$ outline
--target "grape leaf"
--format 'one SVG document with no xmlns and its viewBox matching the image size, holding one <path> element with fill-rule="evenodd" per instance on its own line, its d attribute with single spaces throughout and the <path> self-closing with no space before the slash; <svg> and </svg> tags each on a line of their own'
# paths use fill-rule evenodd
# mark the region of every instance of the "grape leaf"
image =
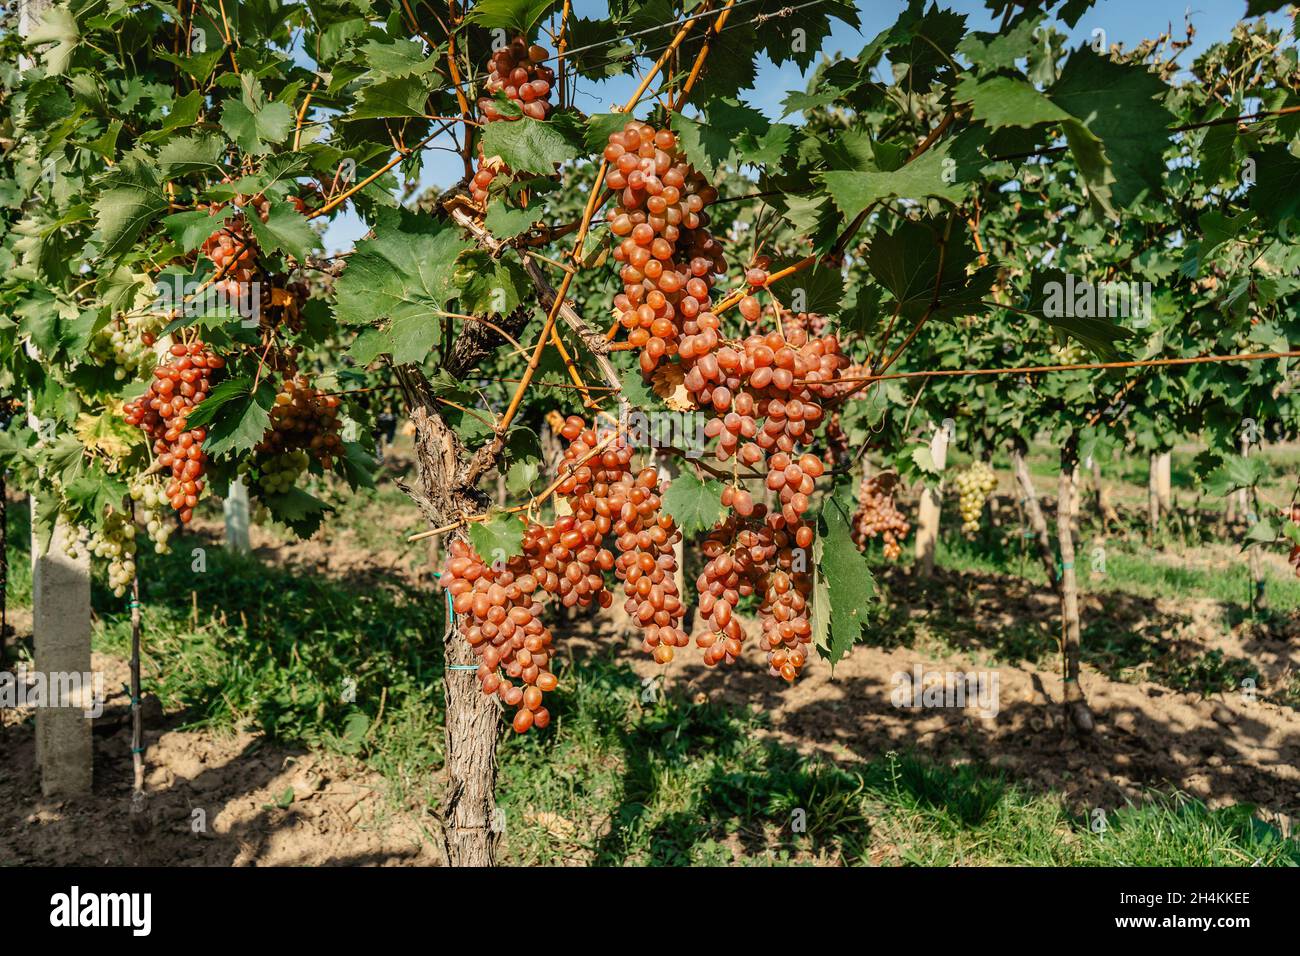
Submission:
<svg viewBox="0 0 1300 956">
<path fill-rule="evenodd" d="M 253 392 L 251 379 L 239 378 L 220 383 L 203 403 L 186 417 L 192 428 L 196 420 L 207 427 L 208 433 L 204 443 L 204 450 L 214 458 L 229 452 L 237 454 L 252 450 L 261 440 L 270 424 L 269 411 L 274 402 L 275 388 L 264 379 Z"/>
<path fill-rule="evenodd" d="M 416 75 L 389 78 L 365 87 L 360 92 L 356 107 L 345 118 L 349 120 L 376 119 L 401 117 L 408 118 L 418 118 L 426 115 L 425 104 L 430 92 L 429 85 L 424 77 Z"/>
<path fill-rule="evenodd" d="M 163 173 L 164 178 L 171 179 L 193 172 L 203 172 L 218 176 L 224 173 L 222 158 L 225 148 L 219 137 L 208 134 L 197 134 L 191 136 L 171 138 L 160 148 L 157 162 Z"/>
<path fill-rule="evenodd" d="M 623 129 L 629 118 L 626 114 L 618 113 L 599 113 L 590 115 L 587 119 L 584 137 L 585 146 L 592 152 L 601 152 L 608 144 L 609 136 Z"/>
<path fill-rule="evenodd" d="M 524 525 L 517 515 L 497 512 L 488 521 L 471 523 L 467 530 L 467 535 L 477 554 L 486 562 L 493 565 L 507 561 L 511 557 L 521 554 Z"/>
<path fill-rule="evenodd" d="M 940 476 L 941 472 L 934 460 L 932 451 L 929 445 L 916 445 L 911 453 L 911 460 L 920 472 L 927 475 Z"/>
<path fill-rule="evenodd" d="M 198 120 L 199 113 L 204 104 L 203 94 L 196 90 L 174 100 L 160 127 L 143 135 L 140 141 L 148 143 L 164 140 L 176 130 L 192 127 Z"/>
<path fill-rule="evenodd" d="M 309 538 L 320 528 L 326 513 L 334 510 L 329 505 L 300 488 L 293 488 L 283 494 L 265 496 L 263 500 L 274 519 L 287 526 L 301 538 Z"/>
<path fill-rule="evenodd" d="M 931 318 L 973 314 L 985 310 L 980 300 L 987 294 L 995 276 L 995 267 L 985 267 L 968 276 L 967 267 L 974 257 L 974 251 L 966 244 L 965 231 L 947 230 L 948 220 L 914 222 L 905 219 L 892 234 L 880 234 L 873 240 L 866 261 L 873 276 L 893 295 L 899 314 L 913 321 L 927 314 Z M 949 237 L 946 243 L 940 242 L 946 231 Z"/>
<path fill-rule="evenodd" d="M 833 316 L 839 313 L 843 305 L 845 284 L 841 271 L 836 267 L 818 264 L 791 274 L 770 286 L 778 301 L 796 313 L 802 312 Z M 774 266 L 773 272 L 782 267 L 778 264 Z"/>
<path fill-rule="evenodd" d="M 187 211 L 167 216 L 162 220 L 162 224 L 172 238 L 186 252 L 196 249 L 231 217 L 235 211 L 233 207 L 227 206 L 213 214 L 206 210 Z"/>
<path fill-rule="evenodd" d="M 1101 286 L 1090 287 L 1085 283 L 1078 283 L 1079 291 L 1073 294 L 1074 301 L 1070 301 L 1075 284 L 1070 277 L 1058 268 L 1035 273 L 1031 278 L 1027 295 L 1018 305 L 1018 314 L 1029 314 L 1076 339 L 1100 357 L 1109 360 L 1117 357 L 1116 342 L 1129 337 L 1132 333 L 1099 314 L 1090 315 L 1082 314 L 1089 311 L 1100 313 L 1101 307 L 1079 309 L 1079 296 L 1092 289 L 1095 299 L 1104 299 L 1108 293 L 1099 291 Z M 1113 312 L 1108 303 L 1105 312 Z"/>
<path fill-rule="evenodd" d="M 721 503 L 722 483 L 712 480 L 702 480 L 687 471 L 673 478 L 663 496 L 662 505 L 664 512 L 673 517 L 684 536 L 690 536 L 702 531 L 710 530 L 724 518 L 727 510 Z"/>
<path fill-rule="evenodd" d="M 202 81 L 206 80 L 216 66 L 226 55 L 226 48 L 222 45 L 213 45 L 209 49 L 186 56 L 177 55 L 163 49 L 155 51 L 160 58 L 177 66 L 185 73 L 197 80 Z"/>
<path fill-rule="evenodd" d="M 453 280 L 459 255 L 470 247 L 452 226 L 434 219 L 404 211 L 383 213 L 376 227 L 376 237 L 359 243 L 337 285 L 335 316 L 342 323 L 366 327 L 383 324 L 357 345 L 367 351 L 388 352 L 397 364 L 422 361 L 437 340 L 444 306 L 454 292 Z"/>
<path fill-rule="evenodd" d="M 1227 458 L 1222 465 L 1205 479 L 1206 491 L 1213 496 L 1222 497 L 1244 488 L 1252 488 L 1268 477 L 1270 470 L 1266 459 L 1262 456 L 1243 457 L 1238 455 Z"/>
<path fill-rule="evenodd" d="M 554 172 L 556 165 L 576 159 L 579 152 L 555 124 L 523 117 L 515 121 L 488 123 L 482 137 L 483 154 L 489 159 L 498 157 L 514 171 L 550 175 Z"/>
<path fill-rule="evenodd" d="M 1017 60 L 1026 59 L 1042 43 L 1035 35 L 1044 16 L 1040 14 L 1021 18 L 1004 33 L 971 32 L 958 44 L 957 49 L 974 67 L 986 73 L 998 70 L 1014 68 Z"/>
<path fill-rule="evenodd" d="M 1216 186 L 1231 174 L 1232 168 L 1233 150 L 1237 137 L 1236 122 L 1225 122 L 1205 129 L 1201 143 L 1199 169 L 1203 183 L 1208 187 Z M 1232 118 L 1226 115 L 1220 119 Z"/>
<path fill-rule="evenodd" d="M 1008 127 L 1030 127 L 1043 123 L 1055 123 L 1071 119 L 1071 115 L 1022 79 L 1004 76 L 996 76 L 978 81 L 967 78 L 954 89 L 954 101 L 972 103 L 972 118 L 983 121 L 993 128 Z"/>
<path fill-rule="evenodd" d="M 679 112 L 673 114 L 670 125 L 677 134 L 686 157 L 695 168 L 711 178 L 715 178 L 721 166 L 737 152 L 739 144 L 747 138 L 754 143 L 770 134 L 771 123 L 757 110 L 734 99 L 726 98 L 714 98 L 707 105 L 704 119 L 692 119 Z M 779 136 L 767 148 L 779 146 L 784 153 L 784 144 L 779 144 Z"/>
<path fill-rule="evenodd" d="M 1258 213 L 1260 218 L 1274 227 L 1280 227 L 1288 220 L 1294 221 L 1300 214 L 1300 161 L 1285 144 L 1275 143 L 1256 150 L 1257 178 L 1250 191 L 1250 207 Z"/>
<path fill-rule="evenodd" d="M 395 77 L 427 73 L 439 69 L 439 60 L 434 56 L 426 55 L 421 44 L 405 37 L 386 37 L 369 39 L 361 48 L 358 55 L 358 60 L 376 74 L 388 77 Z"/>
<path fill-rule="evenodd" d="M 284 102 L 266 100 L 260 81 L 245 73 L 241 79 L 241 96 L 224 99 L 220 121 L 221 128 L 244 152 L 256 155 L 263 155 L 271 151 L 271 147 L 284 141 L 293 125 L 293 114 L 288 104 Z"/>
<path fill-rule="evenodd" d="M 528 494 L 540 471 L 543 458 L 543 453 L 539 437 L 532 429 L 525 426 L 515 426 L 509 433 L 503 453 L 502 466 L 505 470 L 507 491 L 510 495 L 518 497 Z"/>
<path fill-rule="evenodd" d="M 821 651 L 832 667 L 846 656 L 858 640 L 867 620 L 868 609 L 876 603 L 876 589 L 869 564 L 852 539 L 850 516 L 839 498 L 828 498 L 820 514 L 820 554 L 816 559 L 818 572 L 825 580 L 825 598 L 829 600 L 829 643 Z"/>
<path fill-rule="evenodd" d="M 81 522 L 86 522 L 98 527 L 109 507 L 119 512 L 123 509 L 123 500 L 128 491 L 126 483 L 119 477 L 108 474 L 98 462 L 92 462 L 84 475 L 64 486 L 64 495 L 71 509 L 73 516 Z"/>
<path fill-rule="evenodd" d="M 376 460 L 361 443 L 354 441 L 343 441 L 344 454 L 339 460 L 350 488 L 355 491 L 358 487 L 375 488 L 374 474 L 377 464 Z"/>
<path fill-rule="evenodd" d="M 623 40 L 623 30 L 615 23 L 609 20 L 595 20 L 579 17 L 569 17 L 570 46 L 574 52 L 566 54 L 565 62 L 580 75 L 588 79 L 603 80 L 626 73 L 628 62 L 635 52 L 631 43 Z"/>
<path fill-rule="evenodd" d="M 54 47 L 41 54 L 47 73 L 52 76 L 59 75 L 66 71 L 74 51 L 82 38 L 74 15 L 68 8 L 54 7 L 46 10 L 38 23 L 30 28 L 24 40 L 24 46 L 32 47 L 54 42 Z"/>
<path fill-rule="evenodd" d="M 510 239 L 524 232 L 539 220 L 539 213 L 535 210 L 511 208 L 503 202 L 493 202 L 489 206 L 484 222 L 485 226 L 491 234 L 499 239 Z"/>
<path fill-rule="evenodd" d="M 267 218 L 264 223 L 260 216 L 251 216 L 246 219 L 258 243 L 264 251 L 278 250 L 286 253 L 301 263 L 305 261 L 314 249 L 320 248 L 320 239 L 304 215 L 300 213 L 289 202 L 271 202 L 267 209 Z"/>
<path fill-rule="evenodd" d="M 105 188 L 94 204 L 98 225 L 102 238 L 102 254 L 111 259 L 118 259 L 131 248 L 142 231 L 160 214 L 167 209 L 168 204 L 152 168 L 138 155 L 130 154 L 105 179 Z"/>
<path fill-rule="evenodd" d="M 615 353 L 611 358 L 611 362 L 619 369 L 621 392 L 631 408 L 645 411 L 662 408 L 662 401 L 645 380 L 638 362 L 628 353 Z"/>
<path fill-rule="evenodd" d="M 555 4 L 557 0 L 479 0 L 465 17 L 466 21 L 476 23 L 488 29 L 500 28 L 516 34 L 528 35 L 534 26 Z"/>
<path fill-rule="evenodd" d="M 1281 531 L 1271 518 L 1266 518 L 1251 525 L 1243 539 L 1242 552 L 1257 544 L 1273 544 L 1282 537 Z"/>
<path fill-rule="evenodd" d="M 533 288 L 526 272 L 517 262 L 509 259 L 493 259 L 483 250 L 470 250 L 462 253 L 454 279 L 461 312 L 477 315 L 504 315 L 513 311 Z"/>
<path fill-rule="evenodd" d="M 951 143 L 947 142 L 926 152 L 915 160 L 894 171 L 859 171 L 837 170 L 824 171 L 818 175 L 835 204 L 847 218 L 852 218 L 877 201 L 891 197 L 918 200 L 929 196 L 955 202 L 962 201 L 966 192 L 967 172 L 956 158 L 948 155 Z"/>
<path fill-rule="evenodd" d="M 1057 82 L 1046 92 L 1051 101 L 1077 118 L 1078 124 L 1065 123 L 1067 137 L 1094 199 L 1113 217 L 1117 208 L 1130 206 L 1143 190 L 1160 190 L 1165 166 L 1163 153 L 1168 143 L 1167 130 L 1175 118 L 1160 101 L 1167 90 L 1163 82 L 1144 65 L 1118 63 L 1083 46 L 1070 55 Z M 1079 126 L 1104 144 L 1104 170 L 1098 166 L 1093 146 L 1080 136 Z"/>
</svg>

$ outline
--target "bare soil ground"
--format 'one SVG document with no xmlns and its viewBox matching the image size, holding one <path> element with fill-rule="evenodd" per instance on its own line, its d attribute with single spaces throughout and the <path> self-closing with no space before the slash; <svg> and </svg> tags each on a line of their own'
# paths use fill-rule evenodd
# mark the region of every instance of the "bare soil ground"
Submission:
<svg viewBox="0 0 1300 956">
<path fill-rule="evenodd" d="M 7 712 L 0 734 L 0 762 L 7 770 L 0 782 L 0 865 L 202 865 L 206 866 L 435 865 L 439 862 L 429 828 L 438 824 L 414 813 L 392 814 L 385 809 L 383 780 L 350 761 L 289 749 L 248 733 L 224 736 L 202 731 L 178 731 L 156 710 L 145 731 L 146 799 L 141 810 L 133 809 L 128 697 L 121 688 L 129 676 L 124 661 L 96 654 L 92 666 L 105 672 L 106 708 L 95 729 L 95 783 L 92 795 L 74 800 L 48 800 L 41 795 L 36 771 L 33 726 L 23 712 Z"/>
<path fill-rule="evenodd" d="M 1216 807 L 1234 803 L 1256 804 L 1263 815 L 1285 823 L 1300 814 L 1300 711 L 1269 701 L 1266 695 L 1181 693 L 1149 680 L 1115 680 L 1085 664 L 1080 682 L 1097 721 L 1096 732 L 1084 738 L 1068 732 L 1061 713 L 1062 677 L 1048 665 L 994 663 L 976 636 L 965 647 L 948 650 L 936 642 L 920 641 L 917 647 L 858 646 L 833 672 L 815 660 L 793 684 L 769 678 L 757 642 L 749 642 L 745 662 L 729 669 L 704 667 L 688 652 L 668 666 L 668 682 L 691 695 L 759 709 L 771 715 L 771 736 L 785 745 L 840 761 L 878 758 L 887 751 L 914 752 L 938 759 L 989 763 L 1030 789 L 1058 791 L 1076 808 L 1120 806 L 1153 790 L 1179 789 Z M 1275 685 L 1300 666 L 1300 615 L 1285 634 L 1260 635 L 1244 625 L 1225 631 L 1220 605 L 1212 601 L 1143 601 L 1115 594 L 1086 596 L 1082 610 L 1085 620 L 1105 615 L 1126 627 L 1169 627 L 1180 650 L 1222 650 L 1226 655 L 1247 657 L 1260 668 L 1263 686 Z M 895 580 L 916 618 L 929 616 L 925 592 L 944 594 L 942 619 L 960 619 L 978 636 L 1016 617 L 1052 619 L 1055 599 L 1019 582 L 992 575 L 983 578 L 939 570 L 930 582 Z M 999 683 L 998 713 L 988 719 L 973 701 L 965 709 L 899 708 L 890 701 L 899 674 L 911 675 L 918 664 L 924 672 L 996 671 Z M 637 650 L 628 650 L 627 659 L 643 678 L 661 672 Z"/>
</svg>

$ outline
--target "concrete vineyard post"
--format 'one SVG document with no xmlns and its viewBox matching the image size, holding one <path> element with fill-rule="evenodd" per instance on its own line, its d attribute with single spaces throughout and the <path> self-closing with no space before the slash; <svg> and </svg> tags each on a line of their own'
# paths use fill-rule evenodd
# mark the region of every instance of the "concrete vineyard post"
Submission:
<svg viewBox="0 0 1300 956">
<path fill-rule="evenodd" d="M 225 523 L 225 543 L 227 548 L 235 552 L 246 553 L 250 550 L 250 518 L 248 490 L 242 479 L 231 482 L 228 495 L 223 501 L 223 512 Z"/>
<path fill-rule="evenodd" d="M 1161 512 L 1161 500 L 1159 492 L 1159 455 L 1152 452 L 1149 456 L 1148 483 L 1148 536 L 1153 540 L 1159 529 Z"/>
<path fill-rule="evenodd" d="M 1172 455 L 1171 451 L 1167 450 L 1157 455 L 1156 482 L 1156 492 L 1162 514 L 1168 516 L 1172 515 L 1172 484 L 1171 467 Z"/>
<path fill-rule="evenodd" d="M 50 679 L 56 674 L 89 675 L 91 625 L 89 553 L 81 547 L 76 558 L 67 557 L 66 548 L 75 533 L 60 520 L 56 522 L 48 550 L 42 554 L 33 524 L 32 559 L 33 650 L 35 670 Z M 86 793 L 91 789 L 93 751 L 90 719 L 85 714 L 91 703 L 88 698 L 77 707 L 38 707 L 36 717 L 36 749 L 43 793 L 47 796 L 69 796 Z M 19 0 L 19 34 L 29 36 L 51 4 L 49 0 Z M 22 56 L 18 65 L 23 71 L 34 65 L 30 57 Z M 31 497 L 31 514 L 37 514 L 37 498 Z M 82 695 L 93 693 L 91 686 L 82 686 Z M 39 429 L 39 421 L 32 419 L 32 427 Z"/>
<path fill-rule="evenodd" d="M 930 444 L 931 457 L 940 476 L 934 487 L 927 486 L 922 492 L 918 514 L 918 525 L 915 546 L 918 573 L 926 577 L 933 573 L 941 513 L 942 495 L 942 473 L 945 467 L 950 435 L 946 425 L 941 424 L 937 428 Z"/>
<path fill-rule="evenodd" d="M 36 749 L 43 793 L 49 797 L 64 797 L 87 793 L 92 788 L 92 722 L 86 714 L 92 704 L 93 682 L 81 682 L 91 672 L 91 622 L 89 552 L 82 546 L 75 559 L 68 556 L 65 548 L 74 532 L 61 520 L 57 522 L 48 550 L 42 554 L 34 531 L 32 543 L 32 587 L 34 662 L 35 670 L 46 677 L 47 686 L 59 683 L 55 675 L 76 675 L 83 699 L 70 702 L 74 706 L 42 706 L 36 710 Z M 33 514 L 37 503 L 32 498 Z"/>
</svg>

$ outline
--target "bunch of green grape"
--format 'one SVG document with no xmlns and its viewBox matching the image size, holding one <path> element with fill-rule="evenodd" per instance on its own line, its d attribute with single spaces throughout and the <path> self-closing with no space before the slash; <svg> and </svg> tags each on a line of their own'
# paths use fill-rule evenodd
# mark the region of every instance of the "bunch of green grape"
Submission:
<svg viewBox="0 0 1300 956">
<path fill-rule="evenodd" d="M 995 473 L 989 465 L 982 461 L 976 461 L 955 476 L 955 482 L 959 495 L 959 508 L 962 521 L 962 532 L 968 535 L 974 535 L 979 529 L 981 516 L 986 499 L 996 486 L 997 482 Z"/>
<path fill-rule="evenodd" d="M 163 320 L 160 316 L 148 314 L 134 315 L 128 312 L 97 331 L 92 337 L 87 350 L 101 364 L 110 364 L 114 366 L 114 378 L 118 381 L 138 378 L 141 372 L 148 372 L 156 363 L 157 357 L 153 347 L 157 334 L 163 326 Z"/>
<path fill-rule="evenodd" d="M 257 482 L 264 494 L 273 495 L 286 493 L 294 487 L 301 476 L 307 471 L 310 459 L 306 449 L 297 449 L 268 457 L 260 464 Z"/>
<path fill-rule="evenodd" d="M 1051 364 L 1068 365 L 1082 364 L 1086 362 L 1088 357 L 1086 350 L 1071 339 L 1064 345 L 1052 345 L 1049 350 L 1051 358 Z"/>
<path fill-rule="evenodd" d="M 156 553 L 162 554 L 170 552 L 169 539 L 175 528 L 175 523 L 160 479 L 155 476 L 143 476 L 137 475 L 130 481 L 129 492 L 130 496 L 142 512 L 141 517 Z"/>
<path fill-rule="evenodd" d="M 94 556 L 108 560 L 108 582 L 114 596 L 123 597 L 132 584 L 136 568 L 135 558 L 136 552 L 136 527 L 125 513 L 110 511 L 99 528 L 92 531 L 89 541 L 89 549 Z"/>
</svg>

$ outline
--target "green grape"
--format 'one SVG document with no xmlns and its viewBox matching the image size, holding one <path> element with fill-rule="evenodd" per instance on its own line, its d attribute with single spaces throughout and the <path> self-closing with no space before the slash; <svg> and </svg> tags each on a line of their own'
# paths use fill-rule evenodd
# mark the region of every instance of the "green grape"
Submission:
<svg viewBox="0 0 1300 956">
<path fill-rule="evenodd" d="M 968 535 L 974 535 L 979 529 L 981 516 L 986 499 L 996 486 L 996 475 L 988 464 L 982 461 L 976 461 L 956 476 L 955 482 L 959 495 L 959 508 L 962 521 L 962 531 Z"/>
</svg>

